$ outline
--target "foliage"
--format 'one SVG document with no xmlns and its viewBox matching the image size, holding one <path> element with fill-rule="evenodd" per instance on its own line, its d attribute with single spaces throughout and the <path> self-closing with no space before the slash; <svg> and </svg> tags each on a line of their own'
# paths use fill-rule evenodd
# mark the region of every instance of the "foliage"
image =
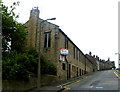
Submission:
<svg viewBox="0 0 120 92">
<path fill-rule="evenodd" d="M 115 69 L 117 67 L 113 66 L 111 67 Z"/>
<path fill-rule="evenodd" d="M 3 58 L 3 62 L 2 66 L 3 74 L 2 72 L 3 76 L 3 79 L 14 80 L 28 80 L 30 72 L 31 73 L 36 73 L 37 69 L 37 61 L 36 56 L 37 58 L 37 52 L 34 51 L 36 50 L 29 50 L 28 52 L 24 53 L 17 53 L 16 51 L 12 51 L 9 53 L 7 53 L 9 52 L 3 53 L 7 56 Z"/>
<path fill-rule="evenodd" d="M 2 11 L 2 33 L 3 37 L 2 42 L 3 53 L 2 70 L 2 78 L 6 80 L 28 80 L 30 76 L 31 73 L 35 73 L 33 74 L 37 75 L 38 63 L 37 61 L 38 57 L 38 53 L 34 49 L 23 51 L 23 49 L 25 45 L 24 43 L 25 43 L 27 32 L 25 32 L 25 28 L 26 28 L 24 24 L 18 23 L 16 20 L 19 16 L 14 13 L 14 11 L 17 5 L 19 5 L 19 2 L 15 3 L 12 3 L 14 4 L 10 7 L 10 11 L 8 11 L 8 7 L 2 4 L 0 4 L 0 7 Z M 43 57 L 41 57 L 41 70 L 42 74 L 56 74 L 56 67 L 51 62 L 47 60 Z"/>
<path fill-rule="evenodd" d="M 56 68 L 54 64 L 50 61 L 49 61 L 42 56 L 41 57 L 41 73 L 44 74 L 49 74 L 56 75 Z"/>
<path fill-rule="evenodd" d="M 3 74 L 2 72 L 3 76 L 2 74 L 3 78 L 2 76 L 3 79 L 12 80 L 28 80 L 30 76 L 31 73 L 35 74 L 37 77 L 38 62 L 37 63 L 38 59 L 37 61 L 38 56 L 37 52 L 33 49 L 29 50 L 25 53 L 17 53 L 16 51 L 12 51 L 9 53 L 7 52 L 3 54 L 7 57 L 3 57 L 3 62 L 2 66 Z M 41 57 L 41 73 L 44 74 L 50 74 L 55 75 L 56 73 L 56 68 L 54 64 L 47 60 L 42 56 Z"/>
<path fill-rule="evenodd" d="M 14 9 L 15 10 L 17 5 L 19 5 L 19 2 L 15 3 L 14 2 L 12 6 L 10 6 L 10 10 L 8 10 L 8 7 L 2 4 L 0 4 L 0 6 L 2 13 L 2 33 L 3 37 L 2 42 L 3 51 L 6 52 L 4 51 L 15 50 L 18 52 L 21 52 L 22 50 L 21 46 L 22 47 L 24 47 L 24 43 L 26 38 L 27 32 L 25 32 L 25 28 L 26 28 L 24 24 L 18 23 L 16 20 L 19 16 L 14 13 Z"/>
</svg>

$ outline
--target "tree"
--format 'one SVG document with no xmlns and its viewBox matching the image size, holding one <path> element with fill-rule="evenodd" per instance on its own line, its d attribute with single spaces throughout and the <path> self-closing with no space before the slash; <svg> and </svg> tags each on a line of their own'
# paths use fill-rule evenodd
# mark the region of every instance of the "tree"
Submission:
<svg viewBox="0 0 120 92">
<path fill-rule="evenodd" d="M 2 75 L 4 76 L 1 78 L 8 79 L 18 79 L 19 77 L 19 80 L 27 80 L 29 75 L 29 72 L 33 71 L 28 69 L 25 67 L 29 65 L 30 58 L 29 57 L 30 55 L 32 59 L 30 63 L 35 64 L 37 63 L 34 61 L 38 61 L 32 56 L 34 55 L 23 53 L 23 49 L 25 45 L 24 43 L 26 39 L 27 32 L 25 32 L 25 28 L 26 28 L 24 24 L 20 23 L 19 24 L 16 20 L 19 16 L 14 13 L 14 11 L 19 4 L 19 2 L 14 2 L 12 6 L 10 6 L 10 11 L 9 8 L 2 3 L 0 1 L 0 5 L 2 20 L 2 44 L 3 54 L 2 52 L 3 60 L 2 65 L 3 71 Z M 32 67 L 34 67 L 33 65 Z M 34 69 L 33 70 L 34 72 Z"/>
<path fill-rule="evenodd" d="M 25 51 L 23 49 L 25 45 L 26 38 L 27 32 L 25 30 L 25 25 L 17 22 L 16 19 L 17 18 L 20 16 L 16 15 L 15 16 L 14 10 L 17 5 L 19 5 L 19 2 L 15 3 L 12 3 L 14 4 L 10 7 L 10 11 L 8 11 L 8 7 L 2 4 L 0 4 L 0 5 L 2 12 L 2 33 L 3 37 L 2 42 L 3 53 L 2 70 L 2 78 L 5 80 L 28 80 L 30 76 L 30 74 L 35 74 L 37 77 L 38 62 L 37 62 L 38 57 L 38 53 L 34 49 L 30 49 Z M 49 62 L 43 58 L 41 60 L 42 70 L 41 68 L 42 74 L 56 74 L 56 67 L 50 62 Z"/>
<path fill-rule="evenodd" d="M 21 52 L 24 46 L 24 43 L 26 39 L 27 32 L 25 32 L 25 28 L 26 28 L 24 24 L 20 23 L 19 24 L 16 20 L 19 16 L 14 13 L 14 9 L 15 10 L 17 5 L 19 5 L 19 2 L 15 3 L 15 1 L 11 7 L 10 5 L 10 10 L 8 10 L 8 7 L 2 4 L 0 4 L 0 5 L 2 12 L 2 35 L 3 37 L 2 42 L 3 52 L 4 52 L 12 50 L 16 50 L 17 52 Z"/>
</svg>

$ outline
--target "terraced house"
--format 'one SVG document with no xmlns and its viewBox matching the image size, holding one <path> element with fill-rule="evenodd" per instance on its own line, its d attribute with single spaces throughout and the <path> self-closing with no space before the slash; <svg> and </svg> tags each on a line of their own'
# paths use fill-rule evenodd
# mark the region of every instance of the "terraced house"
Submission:
<svg viewBox="0 0 120 92">
<path fill-rule="evenodd" d="M 66 80 L 74 77 L 81 76 L 87 73 L 93 72 L 94 68 L 94 63 L 85 55 L 84 54 L 79 48 L 79 47 L 75 45 L 67 35 L 60 29 L 58 25 L 53 24 L 49 22 L 46 21 L 48 20 L 44 20 L 38 17 L 40 12 L 39 12 L 38 8 L 33 8 L 30 13 L 30 17 L 28 21 L 26 23 L 28 33 L 27 38 L 27 43 L 26 47 L 29 48 L 34 48 L 44 56 L 48 61 L 48 62 L 52 62 L 56 67 L 56 76 L 57 76 L 59 80 Z"/>
</svg>

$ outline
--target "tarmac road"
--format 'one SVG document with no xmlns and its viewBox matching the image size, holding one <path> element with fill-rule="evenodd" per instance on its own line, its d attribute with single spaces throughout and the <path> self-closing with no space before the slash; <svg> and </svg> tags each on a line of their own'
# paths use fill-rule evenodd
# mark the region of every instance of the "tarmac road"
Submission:
<svg viewBox="0 0 120 92">
<path fill-rule="evenodd" d="M 120 92 L 119 89 L 120 83 L 117 81 L 120 81 L 120 80 L 117 75 L 115 70 L 108 70 L 104 71 L 100 71 L 95 73 L 87 78 L 84 79 L 79 81 L 79 80 L 75 83 L 73 83 L 69 85 L 66 86 L 65 89 L 66 87 L 66 92 L 72 91 L 73 92 L 73 91 L 77 92 L 75 91 L 82 92 Z"/>
</svg>

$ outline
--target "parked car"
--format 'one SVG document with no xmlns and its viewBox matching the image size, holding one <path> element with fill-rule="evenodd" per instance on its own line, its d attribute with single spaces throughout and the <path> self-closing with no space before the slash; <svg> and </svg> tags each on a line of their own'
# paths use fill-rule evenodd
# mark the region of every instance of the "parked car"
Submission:
<svg viewBox="0 0 120 92">
<path fill-rule="evenodd" d="M 115 69 L 120 71 L 120 68 L 117 68 Z"/>
</svg>

